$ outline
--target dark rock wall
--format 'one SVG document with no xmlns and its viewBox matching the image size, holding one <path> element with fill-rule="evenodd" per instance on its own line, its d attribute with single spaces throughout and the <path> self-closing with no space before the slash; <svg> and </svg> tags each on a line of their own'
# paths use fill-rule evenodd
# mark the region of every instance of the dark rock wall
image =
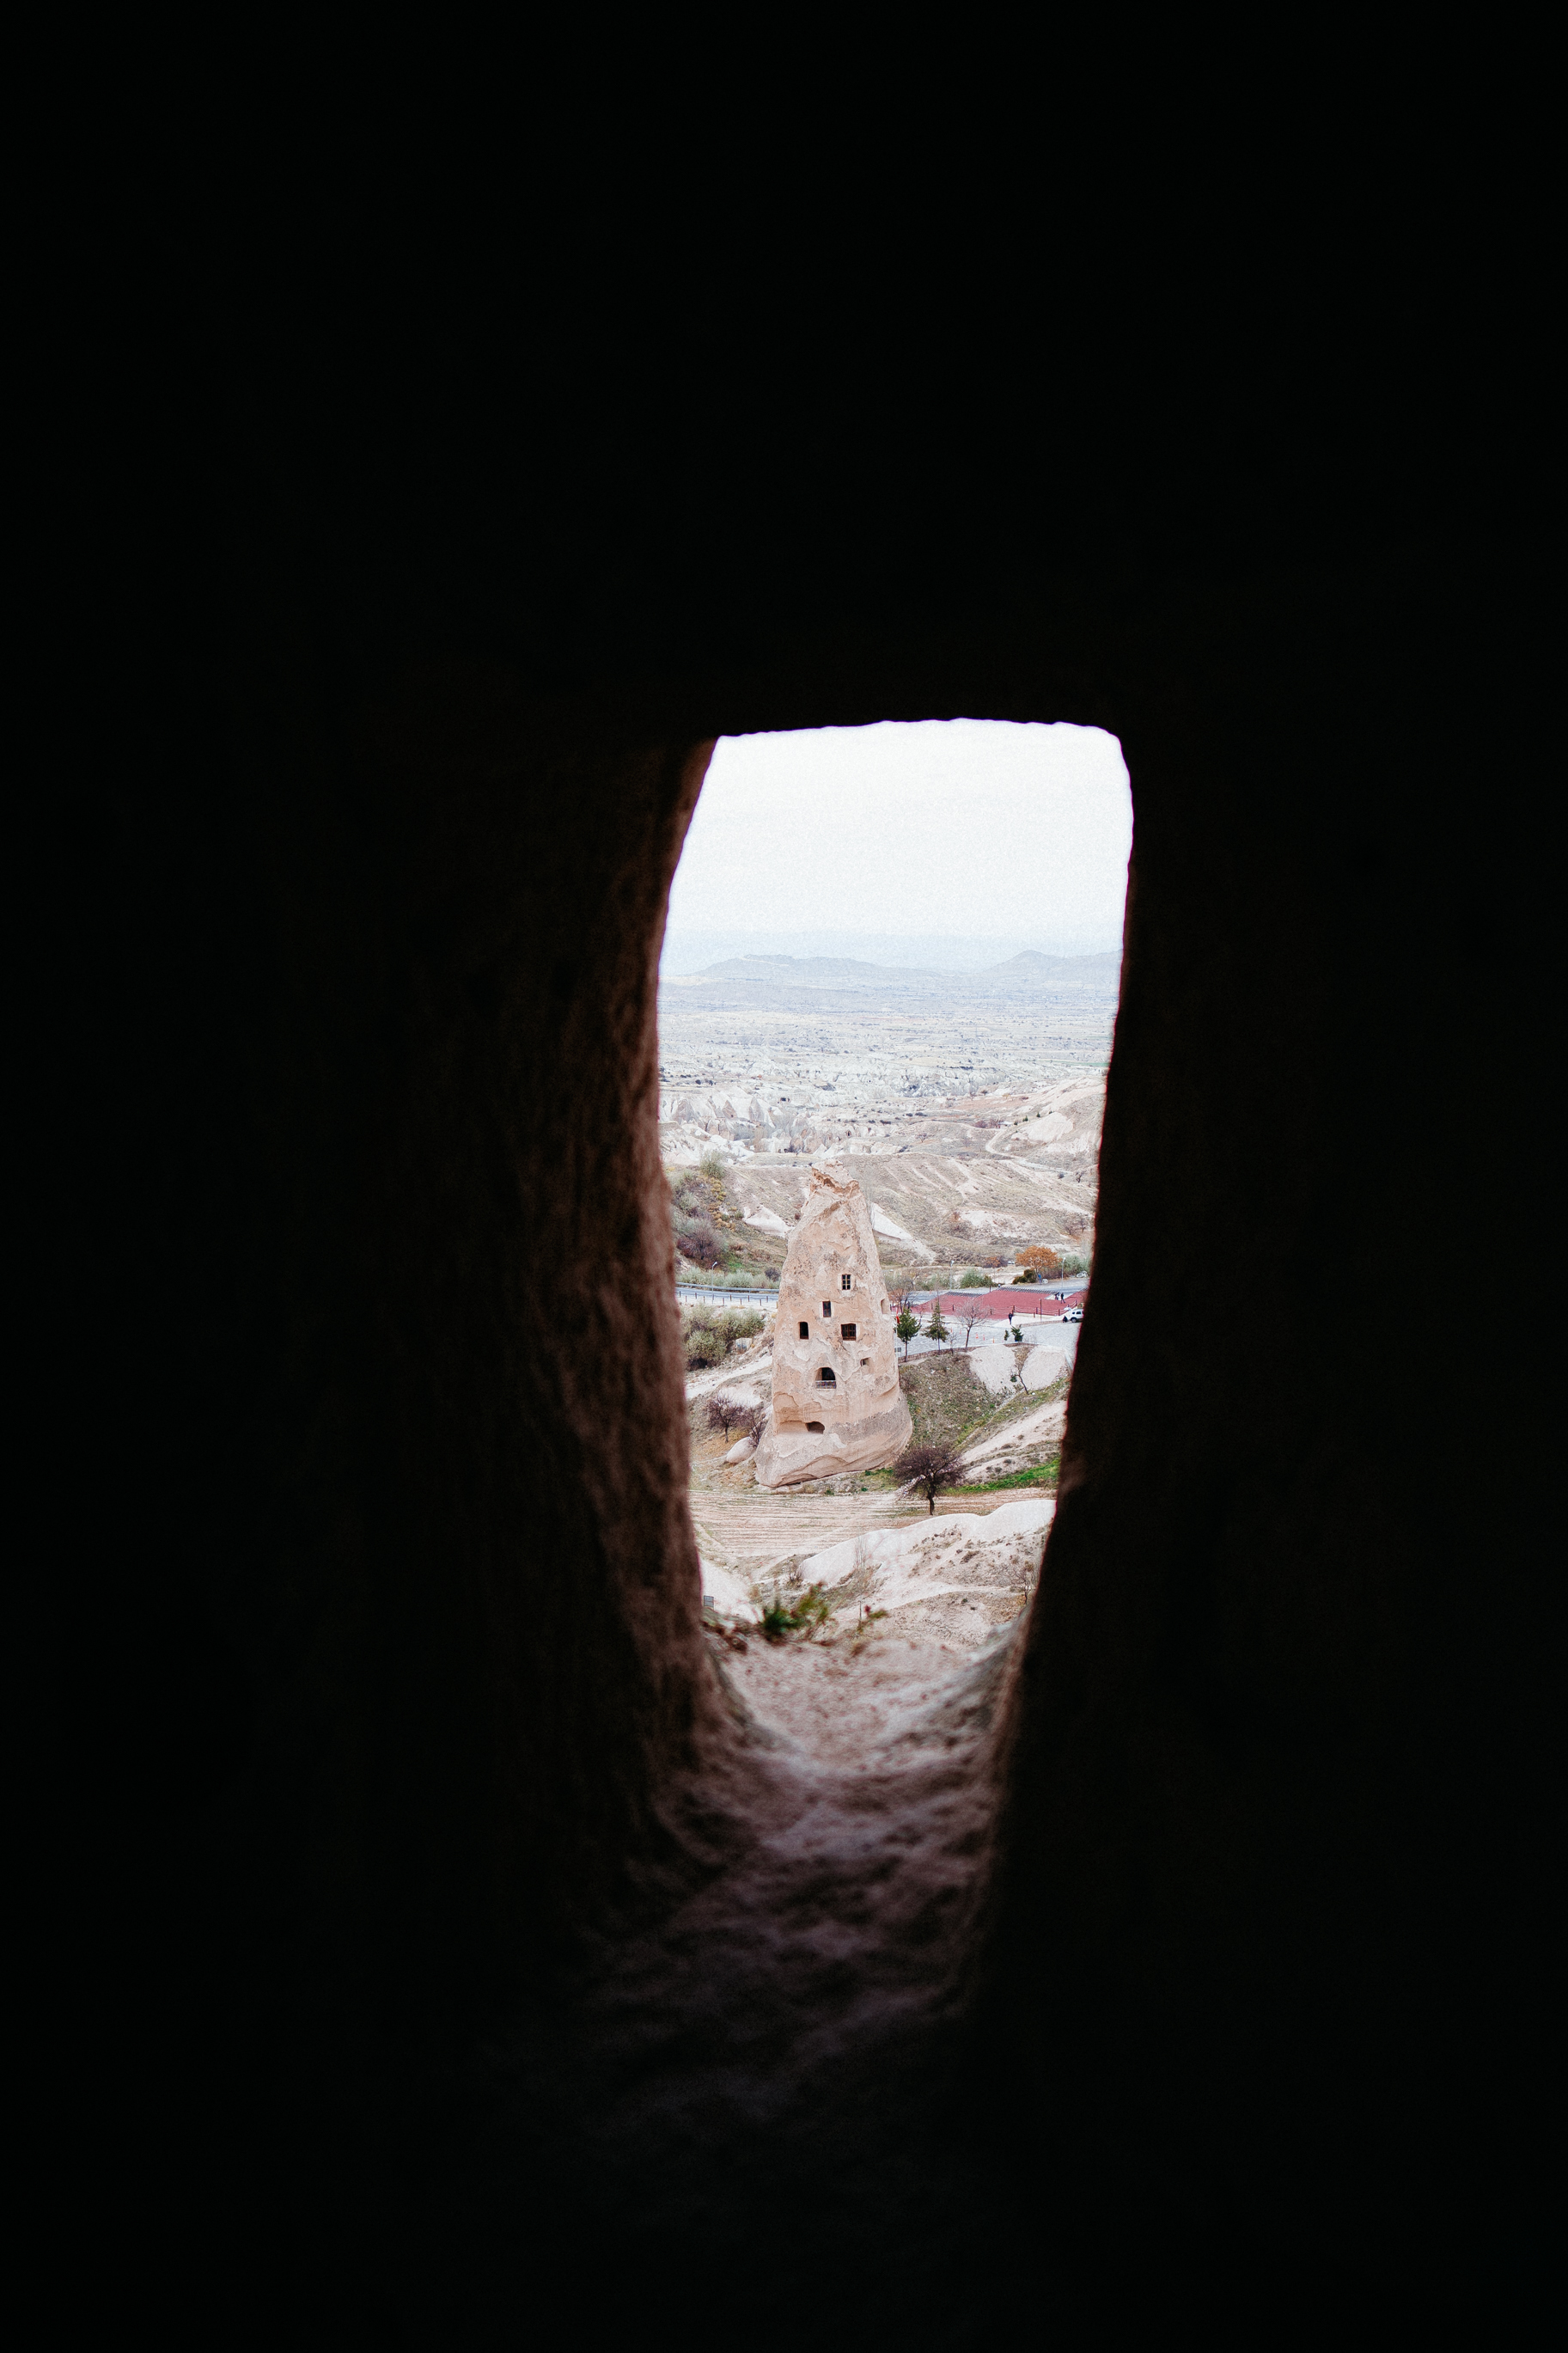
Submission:
<svg viewBox="0 0 1568 2353">
<path fill-rule="evenodd" d="M 1266 2243 L 1438 2262 L 1459 2181 L 1472 2227 L 1515 2228 L 1508 2117 L 1529 2100 L 1537 2059 L 1506 2017 L 1537 1964 L 1527 1916 L 1547 1701 L 1531 1636 L 1530 1401 L 1509 1391 L 1532 1353 L 1506 1282 L 1483 1319 L 1457 1319 L 1436 1273 L 1460 1220 L 1466 1158 L 1453 1119 L 1469 1082 L 1511 1094 L 1520 1070 L 1471 893 L 1490 889 L 1496 846 L 1467 825 L 1471 868 L 1449 821 L 1483 753 L 1445 696 L 1442 611 L 1415 581 L 1399 589 L 1214 610 L 1122 724 L 1137 815 L 1122 987 L 1102 1144 L 1097 1262 L 1070 1403 L 1060 1501 L 1016 1692 L 984 2003 L 1015 2082 L 1022 2034 L 1037 2053 L 1036 2088 L 1158 2196 Z M 1499 1209 L 1510 1235 L 1523 1207 L 1509 1177 Z"/>
<path fill-rule="evenodd" d="M 699 1651 L 697 1558 L 687 1512 L 684 1383 L 668 1297 L 673 1261 L 658 1145 L 655 981 L 666 894 L 708 749 L 592 755 L 539 728 L 495 675 L 434 671 L 367 705 L 330 798 L 312 763 L 268 774 L 263 887 L 276 926 L 280 1005 L 251 1107 L 275 1219 L 268 1335 L 279 1345 L 266 1436 L 279 1509 L 250 1581 L 228 1598 L 243 1641 L 266 1661 L 262 1759 L 240 1836 L 289 1804 L 294 1835 L 265 1894 L 341 1957 L 346 1985 L 417 2041 L 501 2009 L 586 1919 L 631 1899 L 680 1849 L 662 1810 L 672 1773 L 693 1762 L 714 1704 Z"/>
<path fill-rule="evenodd" d="M 1508 1792 L 1532 1786 L 1530 1716 L 1498 1712 L 1529 1609 L 1509 1544 L 1508 1427 L 1492 1428 L 1447 1304 L 1453 1196 L 1441 1150 L 1458 1071 L 1496 1066 L 1494 976 L 1456 956 L 1472 871 L 1421 812 L 1467 753 L 1444 726 L 1421 584 L 1370 591 L 1274 584 L 1199 612 L 1088 610 L 998 669 L 961 646 L 945 679 L 884 666 L 860 698 L 803 659 L 742 689 L 720 677 L 700 706 L 727 730 L 860 714 L 1094 718 L 1121 733 L 1133 779 L 1136 828 L 1122 992 L 1102 1152 L 1100 1242 L 1068 1426 L 1062 1500 L 1002 1742 L 998 1864 L 970 1958 L 971 2112 L 1047 2179 L 1061 2165 L 1136 2185 L 1166 2227 L 1194 2217 L 1252 2247 L 1353 2246 L 1407 2225 L 1513 2081 L 1496 2035 L 1473 2047 L 1444 2020 L 1493 2010 Z M 443 2046 L 511 2013 L 584 1947 L 707 1872 L 746 1834 L 733 1735 L 700 1648 L 658 1150 L 652 982 L 665 893 L 705 752 L 629 749 L 570 710 L 529 705 L 497 663 L 418 674 L 365 701 L 330 797 L 306 792 L 268 841 L 285 1008 L 262 1090 L 261 1153 L 287 1213 L 275 1310 L 287 1311 L 285 1567 L 250 1608 L 275 1615 L 260 1757 L 236 1836 L 292 1829 L 243 1880 L 306 1926 L 261 2000 L 289 2003 L 333 1950 L 367 2047 Z M 1435 1399 L 1467 1393 L 1464 1458 L 1434 1444 Z"/>
<path fill-rule="evenodd" d="M 1126 2270 L 1172 2231 L 1291 2267 L 1458 2231 L 1490 2262 L 1499 2211 L 1521 2207 L 1542 1911 L 1543 1560 L 1528 1513 L 1541 1440 L 1511 1253 L 1540 1224 L 1532 749 L 1510 703 L 1539 657 L 1498 615 L 1497 566 L 1384 505 L 1374 546 L 1344 482 L 1321 529 L 1309 486 L 1262 508 L 1210 448 L 1202 481 L 1152 446 L 1103 509 L 1085 455 L 1058 509 L 1040 449 L 942 504 L 921 470 L 875 476 L 901 528 L 879 543 L 846 445 L 795 517 L 782 477 L 765 513 L 704 501 L 693 441 L 621 448 L 603 477 L 565 464 L 592 437 L 465 434 L 471 385 L 451 357 L 455 393 L 384 429 L 366 385 L 311 442 L 312 377 L 253 380 L 224 786 L 203 775 L 182 805 L 151 759 L 145 807 L 171 807 L 140 1073 L 182 1036 L 180 1076 L 142 1092 L 180 1147 L 152 1170 L 167 1225 L 190 1234 L 126 1496 L 135 1563 L 102 1620 L 142 1645 L 110 1771 L 138 1840 L 148 1973 L 163 1983 L 148 2073 L 191 2093 L 186 2171 L 241 2186 L 203 2243 L 237 2272 L 338 2211 L 398 2208 L 374 2167 L 386 2089 L 450 2151 L 443 2070 L 521 2016 L 548 2022 L 619 1936 L 746 1841 L 748 1749 L 701 1648 L 658 1124 L 654 981 L 665 898 L 710 740 L 722 732 L 960 715 L 1098 723 L 1121 737 L 1136 804 L 1122 992 L 1103 1139 L 1097 1265 L 1078 1362 L 1058 1519 L 998 1750 L 996 1868 L 970 1943 L 948 2151 L 1003 2149 L 1025 2213 L 1086 2180 L 1119 2217 L 1093 2258 Z M 1457 1335 L 1446 1300 L 1464 1219 L 1453 1164 L 1484 1161 L 1500 1273 L 1485 1324 Z M 413 491 L 402 470 L 426 443 L 458 454 Z M 962 561 L 931 553 L 962 507 Z M 863 534 L 836 572 L 831 519 Z M 1034 2260 L 1014 2226 L 995 2264 Z"/>
</svg>

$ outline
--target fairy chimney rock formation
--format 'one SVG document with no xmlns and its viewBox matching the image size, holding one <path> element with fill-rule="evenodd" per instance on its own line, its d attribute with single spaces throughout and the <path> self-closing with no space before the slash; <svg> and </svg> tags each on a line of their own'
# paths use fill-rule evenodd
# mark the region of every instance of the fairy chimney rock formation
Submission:
<svg viewBox="0 0 1568 2353">
<path fill-rule="evenodd" d="M 755 1477 L 765 1488 L 875 1468 L 893 1461 L 909 1440 L 912 1421 L 899 1383 L 892 1315 L 876 1248 L 868 1203 L 857 1181 L 823 1168 L 811 1171 L 804 1206 L 782 1271 L 774 1343 L 772 1406 L 755 1456 Z"/>
</svg>

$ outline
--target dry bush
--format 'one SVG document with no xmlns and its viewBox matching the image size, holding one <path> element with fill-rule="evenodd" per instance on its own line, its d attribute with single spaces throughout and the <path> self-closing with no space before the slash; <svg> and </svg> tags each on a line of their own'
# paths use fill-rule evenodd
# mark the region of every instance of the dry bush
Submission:
<svg viewBox="0 0 1568 2353">
<path fill-rule="evenodd" d="M 748 1404 L 734 1397 L 718 1393 L 707 1401 L 706 1418 L 709 1428 L 720 1432 L 733 1440 L 740 1436 L 753 1434 L 759 1430 L 763 1419 L 763 1409 L 759 1405 Z"/>
</svg>

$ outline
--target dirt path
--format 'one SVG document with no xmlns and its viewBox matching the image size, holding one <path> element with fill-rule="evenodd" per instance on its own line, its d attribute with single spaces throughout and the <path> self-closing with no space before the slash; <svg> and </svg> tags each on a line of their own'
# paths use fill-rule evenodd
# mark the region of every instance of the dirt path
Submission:
<svg viewBox="0 0 1568 2353">
<path fill-rule="evenodd" d="M 705 1558 L 754 1574 L 758 1567 L 789 1556 L 820 1552 L 847 1538 L 877 1529 L 908 1525 L 930 1516 L 926 1504 L 884 1494 L 794 1497 L 760 1491 L 724 1493 L 693 1489 L 689 1503 L 700 1550 Z M 939 1499 L 936 1517 L 956 1514 L 986 1515 L 1018 1498 L 1002 1491 L 994 1496 L 944 1496 Z"/>
<path fill-rule="evenodd" d="M 694 1488 L 689 1502 L 702 1555 L 728 1566 L 765 1562 L 781 1556 L 818 1551 L 865 1530 L 904 1524 L 920 1514 L 903 1499 L 895 1500 L 885 1493 L 842 1496 L 794 1496 L 758 1490 L 753 1484 L 750 1492 L 722 1493 Z"/>
<path fill-rule="evenodd" d="M 931 1701 L 942 1704 L 969 1669 L 973 1653 L 933 1641 L 879 1634 L 864 1644 L 794 1641 L 774 1645 L 753 1637 L 743 1653 L 720 1652 L 728 1680 L 757 1721 L 795 1746 L 800 1762 L 837 1770 L 867 1771 L 888 1766 L 916 1733 Z"/>
</svg>

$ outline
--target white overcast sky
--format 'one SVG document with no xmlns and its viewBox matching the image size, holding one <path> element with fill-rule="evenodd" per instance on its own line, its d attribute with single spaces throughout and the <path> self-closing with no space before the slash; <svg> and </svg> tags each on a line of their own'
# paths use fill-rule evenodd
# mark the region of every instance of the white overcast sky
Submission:
<svg viewBox="0 0 1568 2353">
<path fill-rule="evenodd" d="M 746 940 L 760 953 L 874 955 L 900 942 L 949 947 L 966 963 L 1027 945 L 1059 954 L 1119 948 L 1132 825 L 1129 780 L 1117 740 L 1098 728 L 958 720 L 721 738 L 709 768 L 671 893 L 666 969 L 690 968 L 709 953 L 736 953 Z"/>
</svg>

